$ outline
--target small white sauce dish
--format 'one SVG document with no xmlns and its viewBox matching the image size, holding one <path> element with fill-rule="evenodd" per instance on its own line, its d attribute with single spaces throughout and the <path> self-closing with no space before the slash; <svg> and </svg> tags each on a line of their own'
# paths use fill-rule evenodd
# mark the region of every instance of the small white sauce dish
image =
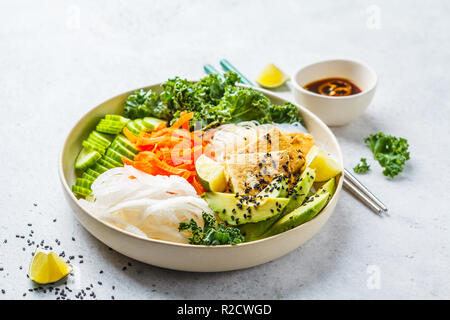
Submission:
<svg viewBox="0 0 450 320">
<path fill-rule="evenodd" d="M 374 70 L 365 64 L 357 61 L 344 59 L 337 59 L 323 61 L 308 65 L 296 71 L 291 77 L 292 81 L 293 93 L 296 102 L 310 110 L 329 126 L 340 126 L 348 124 L 362 114 L 371 102 L 377 86 L 378 78 Z M 348 79 L 361 89 L 361 92 L 353 95 L 335 97 L 322 95 L 307 90 L 303 87 L 315 81 L 327 78 L 335 78 L 333 77 Z"/>
</svg>

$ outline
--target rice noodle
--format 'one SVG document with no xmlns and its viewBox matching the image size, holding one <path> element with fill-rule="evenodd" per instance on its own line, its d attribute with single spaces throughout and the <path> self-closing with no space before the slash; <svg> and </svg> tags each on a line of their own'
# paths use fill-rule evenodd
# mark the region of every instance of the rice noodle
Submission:
<svg viewBox="0 0 450 320">
<path fill-rule="evenodd" d="M 80 199 L 81 204 L 102 220 L 125 230 L 142 236 L 169 241 L 186 243 L 190 233 L 184 231 L 179 233 L 178 228 L 180 222 L 187 222 L 191 219 L 195 220 L 199 226 L 203 226 L 202 211 L 211 212 L 206 202 L 198 196 L 195 190 L 185 179 L 178 176 L 153 176 L 140 171 L 131 166 L 125 166 L 106 171 L 97 178 L 92 185 L 92 197 L 87 200 Z"/>
</svg>

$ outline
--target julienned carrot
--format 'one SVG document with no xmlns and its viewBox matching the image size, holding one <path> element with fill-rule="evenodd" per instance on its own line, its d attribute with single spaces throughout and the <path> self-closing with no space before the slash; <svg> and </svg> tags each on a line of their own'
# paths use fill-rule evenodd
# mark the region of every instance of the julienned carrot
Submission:
<svg viewBox="0 0 450 320">
<path fill-rule="evenodd" d="M 195 189 L 200 194 L 205 192 L 198 179 L 195 169 L 195 164 L 196 160 L 200 155 L 205 154 L 209 156 L 213 154 L 209 145 L 208 145 L 213 135 L 210 131 L 206 132 L 200 130 L 189 132 L 189 122 L 193 119 L 194 113 L 182 111 L 178 120 L 172 126 L 168 127 L 163 123 L 151 132 L 142 132 L 137 136 L 133 135 L 128 129 L 124 128 L 124 133 L 130 141 L 134 143 L 140 151 L 135 157 L 133 162 L 124 158 L 123 163 L 134 167 L 142 171 L 152 175 L 177 175 L 182 177 L 188 181 Z"/>
<path fill-rule="evenodd" d="M 146 137 L 139 135 L 137 138 L 136 144 L 139 145 L 153 145 L 164 142 L 166 140 L 170 139 L 170 137 L 164 136 L 155 137 L 151 138 L 150 137 Z"/>
<path fill-rule="evenodd" d="M 157 130 L 161 130 L 167 127 L 165 122 L 160 122 L 156 128 L 154 129 Z"/>
<path fill-rule="evenodd" d="M 123 164 L 129 165 L 133 165 L 134 162 L 124 157 L 122 157 L 122 160 Z"/>
<path fill-rule="evenodd" d="M 191 119 L 193 119 L 194 113 L 192 112 L 188 113 L 185 111 L 184 111 L 180 113 L 180 117 L 170 128 L 177 129 L 181 127 L 187 123 L 188 126 Z M 185 129 L 183 126 L 183 129 L 187 130 L 189 129 Z"/>
<path fill-rule="evenodd" d="M 194 188 L 197 192 L 199 194 L 201 194 L 205 192 L 204 188 L 202 186 L 199 182 L 196 177 L 193 177 L 192 181 L 191 183 Z"/>
<path fill-rule="evenodd" d="M 136 143 L 137 137 L 126 127 L 124 127 L 123 130 L 124 135 L 126 136 L 128 140 L 134 144 Z"/>
</svg>

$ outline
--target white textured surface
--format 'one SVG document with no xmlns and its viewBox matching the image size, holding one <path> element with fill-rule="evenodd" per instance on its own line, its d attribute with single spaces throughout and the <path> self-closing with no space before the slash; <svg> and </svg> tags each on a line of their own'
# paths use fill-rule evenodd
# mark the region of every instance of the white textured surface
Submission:
<svg viewBox="0 0 450 320">
<path fill-rule="evenodd" d="M 0 288 L 7 291 L 0 298 L 21 298 L 32 285 L 25 275 L 32 249 L 26 245 L 30 228 L 34 230 L 33 240 L 43 239 L 58 251 L 65 250 L 66 256 L 83 254 L 83 265 L 74 260 L 75 276 L 70 279 L 72 286 L 82 288 L 93 282 L 97 298 L 147 299 L 158 298 L 264 298 L 286 299 L 363 298 L 450 298 L 449 211 L 448 207 L 450 114 L 449 23 L 450 5 L 448 1 L 356 1 L 352 4 L 333 1 L 178 1 L 72 1 L 68 3 L 49 1 L 11 1 L 0 4 L 0 134 L 2 138 L 0 195 Z M 196 274 L 165 270 L 135 262 L 125 271 L 121 271 L 130 259 L 112 251 L 91 236 L 77 223 L 63 197 L 57 175 L 57 156 L 64 138 L 71 126 L 90 108 L 118 93 L 178 75 L 191 78 L 203 76 L 202 65 L 206 63 L 218 64 L 218 59 L 227 58 L 252 79 L 266 63 L 272 61 L 289 73 L 310 62 L 332 57 L 346 57 L 364 60 L 379 73 L 380 83 L 373 103 L 362 117 L 348 126 L 333 129 L 341 144 L 347 167 L 353 167 L 362 155 L 371 160 L 372 172 L 359 178 L 390 207 L 390 217 L 379 218 L 344 191 L 333 216 L 325 227 L 307 244 L 280 259 L 252 269 L 216 274 Z M 393 181 L 384 178 L 361 139 L 377 130 L 408 138 L 412 157 L 404 172 Z M 380 12 L 380 29 L 371 29 L 366 26 L 371 5 L 376 5 Z M 371 270 L 379 270 L 380 289 L 371 289 Z M 28 293 L 25 298 L 53 298 L 54 294 Z M 55 239 L 61 240 L 61 246 L 55 245 Z M 289 95 L 285 86 L 281 94 Z"/>
</svg>

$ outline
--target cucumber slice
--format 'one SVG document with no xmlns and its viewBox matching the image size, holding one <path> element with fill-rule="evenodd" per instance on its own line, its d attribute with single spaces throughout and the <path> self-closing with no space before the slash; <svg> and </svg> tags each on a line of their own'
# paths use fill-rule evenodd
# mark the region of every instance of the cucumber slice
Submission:
<svg viewBox="0 0 450 320">
<path fill-rule="evenodd" d="M 107 162 L 114 166 L 114 167 L 118 167 L 123 166 L 123 164 L 117 161 L 106 155 L 104 155 L 102 159 Z"/>
<path fill-rule="evenodd" d="M 97 131 L 93 130 L 90 135 L 95 136 L 95 137 L 105 141 L 106 144 L 107 142 L 109 146 L 114 138 L 114 136 L 107 134 L 101 133 Z"/>
<path fill-rule="evenodd" d="M 98 124 L 98 125 L 114 127 L 114 128 L 126 126 L 126 122 L 118 121 L 115 120 L 101 119 Z"/>
<path fill-rule="evenodd" d="M 163 120 L 157 118 L 151 117 L 145 117 L 143 120 L 143 124 L 149 129 L 154 130 L 162 123 L 166 123 L 167 125 L 167 122 Z"/>
<path fill-rule="evenodd" d="M 96 128 L 96 130 L 103 133 L 114 134 L 118 134 L 123 129 L 114 128 L 107 126 L 100 126 L 99 124 Z"/>
<path fill-rule="evenodd" d="M 92 149 L 98 152 L 103 155 L 107 149 L 102 146 L 95 143 L 89 142 L 88 140 L 84 140 L 82 143 L 83 148 Z"/>
<path fill-rule="evenodd" d="M 132 121 L 128 122 L 126 126 L 129 131 L 136 135 L 138 135 L 140 132 L 140 130 L 134 122 L 135 121 Z"/>
<path fill-rule="evenodd" d="M 89 136 L 87 140 L 87 141 L 94 142 L 106 148 L 111 144 L 111 141 L 100 136 L 98 133 L 96 135 L 96 131 L 93 131 Z"/>
<path fill-rule="evenodd" d="M 112 169 L 116 167 L 110 163 L 106 161 L 102 158 L 98 160 L 97 163 L 109 169 Z"/>
<path fill-rule="evenodd" d="M 111 144 L 110 149 L 117 151 L 120 154 L 130 159 L 134 159 L 135 153 L 132 152 L 120 144 L 119 142 L 115 141 Z"/>
<path fill-rule="evenodd" d="M 98 152 L 90 148 L 83 148 L 80 152 L 75 162 L 75 168 L 79 170 L 84 170 L 95 165 L 97 161 L 101 158 L 101 154 Z"/>
<path fill-rule="evenodd" d="M 119 115 L 107 114 L 109 115 L 105 115 L 105 120 L 119 121 L 120 122 L 126 123 L 131 120 L 129 119 Z"/>
<path fill-rule="evenodd" d="M 85 142 L 93 146 L 95 146 L 100 149 L 106 151 L 107 147 L 106 147 L 102 144 L 98 142 L 93 140 L 92 138 L 89 138 L 83 141 L 84 142 Z"/>
<path fill-rule="evenodd" d="M 92 181 L 92 182 L 95 181 L 96 178 L 93 176 L 92 176 L 86 172 L 84 172 L 81 177 L 82 179 L 86 179 Z"/>
<path fill-rule="evenodd" d="M 97 126 L 97 128 L 109 128 L 113 130 L 117 130 L 122 129 L 124 125 L 122 123 L 118 122 L 114 122 L 105 120 L 101 120 Z"/>
<path fill-rule="evenodd" d="M 95 178 L 96 178 L 101 174 L 97 172 L 90 168 L 89 168 L 84 172 L 87 174 Z"/>
<path fill-rule="evenodd" d="M 105 172 L 109 169 L 107 168 L 102 165 L 98 163 L 96 163 L 96 164 L 93 168 L 93 170 L 100 174 Z"/>
<path fill-rule="evenodd" d="M 91 136 L 90 136 L 84 141 L 86 141 L 92 144 L 97 145 L 101 148 L 107 150 L 105 149 L 109 147 L 109 145 L 105 145 L 102 141 L 96 140 L 98 139 Z"/>
<path fill-rule="evenodd" d="M 124 136 L 120 135 L 119 135 L 115 138 L 115 142 L 116 141 L 124 147 L 134 153 L 138 153 L 140 150 L 136 149 L 138 148 Z"/>
<path fill-rule="evenodd" d="M 90 189 L 91 186 L 93 181 L 87 179 L 81 178 L 77 178 L 76 181 L 75 185 L 81 187 L 88 189 Z"/>
<path fill-rule="evenodd" d="M 126 123 L 118 121 L 107 120 L 105 119 L 101 119 L 96 128 L 96 130 L 103 133 L 118 134 L 122 130 Z"/>
<path fill-rule="evenodd" d="M 72 192 L 82 196 L 87 196 L 91 194 L 92 192 L 91 190 L 86 188 L 75 185 L 73 185 L 72 188 Z"/>
<path fill-rule="evenodd" d="M 139 132 L 146 130 L 148 128 L 143 124 L 143 120 L 141 119 L 135 119 L 134 122 L 135 126 L 139 129 Z"/>
<path fill-rule="evenodd" d="M 127 158 L 127 159 L 132 161 L 135 158 L 129 158 L 123 155 L 122 155 L 115 150 L 114 150 L 110 148 L 110 149 L 107 150 L 106 154 L 114 160 L 118 162 L 123 163 L 122 160 L 123 157 Z"/>
</svg>

